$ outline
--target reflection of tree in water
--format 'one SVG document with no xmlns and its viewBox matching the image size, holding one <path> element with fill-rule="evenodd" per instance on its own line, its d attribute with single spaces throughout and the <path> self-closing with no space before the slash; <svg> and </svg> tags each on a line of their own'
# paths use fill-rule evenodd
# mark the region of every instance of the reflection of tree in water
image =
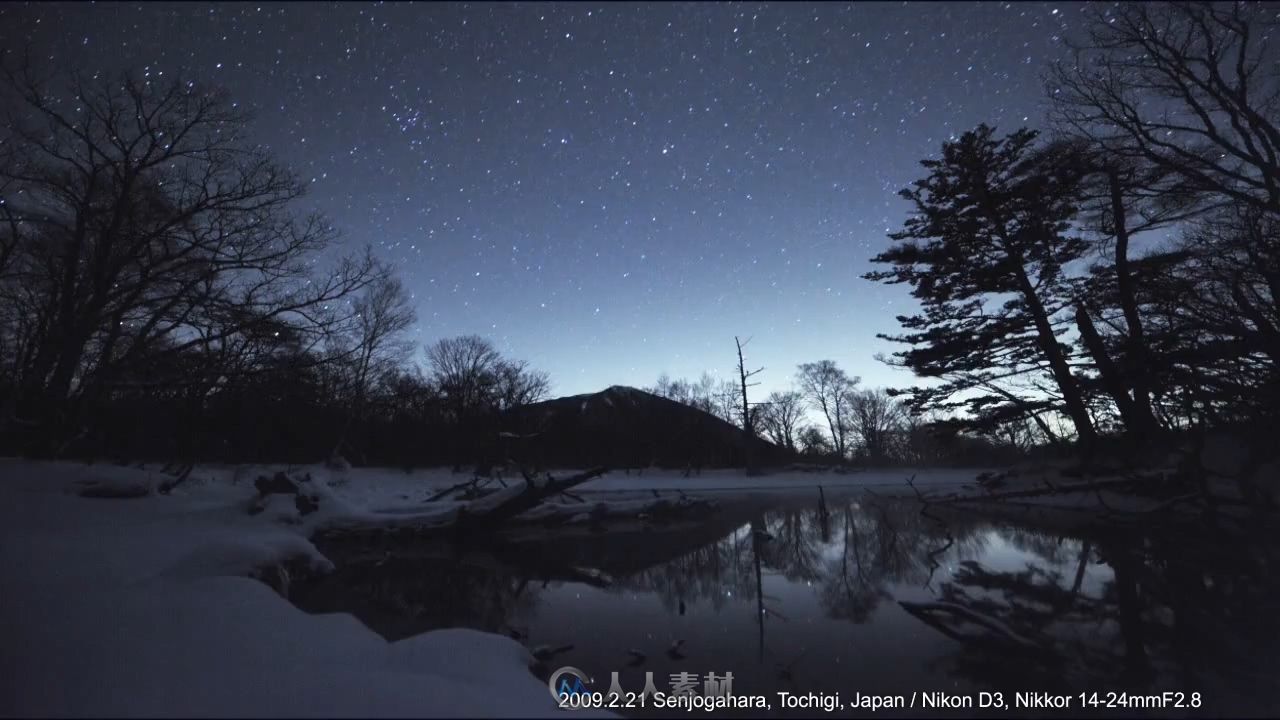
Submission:
<svg viewBox="0 0 1280 720">
<path fill-rule="evenodd" d="M 765 653 L 767 619 L 789 612 L 781 601 L 766 594 L 770 574 L 795 585 L 810 585 L 827 615 L 862 624 L 905 586 L 936 596 L 932 611 L 914 615 L 960 643 L 941 663 L 945 672 L 989 688 L 1011 691 L 1219 689 L 1218 696 L 1255 699 L 1218 710 L 1258 711 L 1257 694 L 1276 673 L 1280 621 L 1272 611 L 1277 581 L 1270 575 L 1279 560 L 1274 539 L 1234 545 L 1220 537 L 1195 537 L 1186 533 L 1096 534 L 1084 541 L 1024 527 L 995 526 L 967 514 L 943 520 L 920 509 L 919 504 L 876 499 L 870 503 L 725 513 L 708 523 L 634 536 L 604 535 L 585 540 L 565 536 L 521 545 L 523 555 L 502 554 L 500 563 L 394 559 L 344 566 L 338 573 L 299 590 L 298 604 L 314 611 L 349 610 L 385 637 L 396 638 L 439 627 L 461 626 L 500 631 L 532 616 L 544 577 L 570 578 L 565 568 L 599 568 L 616 579 L 607 592 L 652 592 L 673 615 L 700 601 L 717 611 L 733 603 L 747 603 L 759 619 L 761 653 Z M 995 539 L 1024 555 L 1020 567 L 992 566 L 1005 552 L 989 552 Z M 1014 640 L 1044 641 L 1044 648 L 1030 649 Z"/>
<path fill-rule="evenodd" d="M 717 610 L 734 601 L 756 601 L 755 559 L 767 573 L 776 573 L 793 582 L 832 582 L 832 564 L 828 558 L 858 552 L 858 546 L 866 546 L 859 557 L 865 564 L 864 579 L 874 576 L 882 584 L 907 575 L 904 569 L 918 566 L 910 556 L 913 548 L 926 540 L 914 537 L 912 531 L 892 529 L 884 522 L 885 515 L 873 516 L 863 509 L 851 507 L 833 516 L 823 509 L 793 509 L 764 513 L 720 539 L 696 549 L 676 559 L 617 580 L 615 587 L 621 590 L 647 590 L 659 594 L 666 608 L 674 609 L 682 602 L 705 600 Z M 851 532 L 859 536 L 851 544 L 846 536 Z M 851 569 L 859 564 L 851 559 L 845 566 Z"/>
<path fill-rule="evenodd" d="M 846 508 L 838 520 L 835 538 L 837 552 L 830 554 L 819 595 L 830 616 L 860 623 L 868 621 L 882 600 L 893 599 L 889 587 L 894 584 L 924 585 L 930 582 L 937 558 L 942 555 L 954 558 L 969 557 L 980 553 L 985 544 L 985 536 L 978 533 L 972 523 L 943 526 L 920 512 L 918 506 L 899 503 Z"/>
<path fill-rule="evenodd" d="M 793 510 L 765 515 L 762 525 L 768 539 L 760 544 L 762 566 L 782 575 L 792 581 L 801 582 L 815 580 L 821 575 L 820 560 L 820 551 L 823 545 L 820 510 Z"/>
<path fill-rule="evenodd" d="M 1220 687 L 1219 694 L 1228 697 L 1257 697 L 1264 687 L 1269 689 L 1280 672 L 1280 619 L 1274 608 L 1280 581 L 1274 576 L 1280 557 L 1274 526 L 1249 537 L 1225 541 L 1220 536 L 1158 535 L 1124 547 L 1133 579 L 1127 592 L 1123 583 L 1107 589 L 1109 601 L 1124 603 L 1126 595 L 1133 595 L 1135 624 L 1140 621 L 1138 636 L 1146 642 L 1156 672 L 1190 687 Z M 1104 547 L 1103 558 L 1119 570 L 1116 559 L 1126 557 Z M 1280 713 L 1280 703 L 1268 696 L 1268 713 Z"/>
<path fill-rule="evenodd" d="M 670 610 L 698 601 L 705 601 L 718 611 L 731 602 L 757 601 L 756 563 L 793 581 L 816 579 L 819 574 L 819 556 L 822 528 L 816 512 L 786 511 L 762 513 L 719 539 L 690 551 L 680 557 L 617 580 L 614 588 L 627 591 L 652 591 L 660 597 L 664 607 Z"/>
<path fill-rule="evenodd" d="M 1033 554 L 1049 563 L 1058 564 L 1071 561 L 1079 556 L 1079 541 L 1067 539 L 1061 536 L 1043 532 L 1020 526 L 998 527 L 993 531 L 996 535 L 1013 547 L 1026 553 Z"/>
<path fill-rule="evenodd" d="M 1220 539 L 1193 540 L 1180 533 L 1152 536 L 1110 534 L 1082 542 L 1024 528 L 998 532 L 1010 544 L 1035 558 L 1020 570 L 995 570 L 973 561 L 963 562 L 939 588 L 940 600 L 997 620 L 1021 636 L 1046 641 L 1046 650 L 1019 651 L 996 634 L 966 635 L 956 653 L 947 659 L 948 671 L 984 686 L 1007 690 L 1091 691 L 1098 690 L 1162 691 L 1174 687 L 1188 691 L 1230 687 L 1218 696 L 1238 698 L 1237 711 L 1257 711 L 1262 701 L 1274 712 L 1275 702 L 1258 696 L 1261 681 L 1274 678 L 1278 659 L 1276 643 L 1280 625 L 1271 609 L 1276 582 L 1269 574 L 1266 556 L 1274 557 L 1274 546 L 1243 554 Z M 1084 581 L 1089 566 L 1105 564 L 1110 577 L 1088 589 Z"/>
<path fill-rule="evenodd" d="M 620 591 L 650 591 L 656 593 L 669 611 L 702 600 L 718 611 L 731 602 L 756 602 L 755 560 L 758 553 L 761 568 L 793 582 L 812 583 L 830 617 L 866 622 L 882 599 L 890 597 L 889 586 L 897 582 L 923 585 L 930 577 L 932 554 L 944 547 L 948 558 L 964 558 L 981 553 L 986 539 L 973 522 L 944 527 L 922 515 L 915 504 L 891 503 L 868 505 L 850 503 L 830 511 L 824 502 L 815 508 L 792 508 L 762 514 L 723 537 L 669 561 L 617 580 L 614 588 Z M 786 614 L 766 596 L 767 609 Z"/>
<path fill-rule="evenodd" d="M 744 527 L 737 529 L 725 537 L 697 548 L 675 559 L 616 580 L 611 589 L 615 591 L 651 592 L 658 596 L 664 608 L 674 613 L 682 604 L 705 600 L 717 611 L 733 600 L 754 599 L 755 583 L 750 531 Z"/>
<path fill-rule="evenodd" d="M 889 597 L 884 585 L 887 581 L 882 574 L 877 573 L 868 548 L 865 552 L 869 555 L 864 560 L 862 533 L 851 509 L 845 509 L 840 529 L 840 553 L 834 561 L 829 562 L 825 580 L 820 588 L 820 597 L 823 605 L 832 617 L 849 620 L 859 623 L 866 622 L 881 600 Z"/>
</svg>

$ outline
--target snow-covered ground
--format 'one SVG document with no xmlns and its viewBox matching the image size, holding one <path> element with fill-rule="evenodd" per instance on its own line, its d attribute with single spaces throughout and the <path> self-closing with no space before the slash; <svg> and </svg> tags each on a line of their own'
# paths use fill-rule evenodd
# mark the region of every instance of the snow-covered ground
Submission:
<svg viewBox="0 0 1280 720">
<path fill-rule="evenodd" d="M 426 499 L 471 477 L 447 470 L 327 469 L 321 466 L 199 466 L 169 495 L 153 491 L 167 477 L 159 469 L 0 460 L 0 716 L 160 715 L 324 716 L 558 715 L 546 686 L 529 672 L 529 651 L 508 637 L 460 629 L 437 631 L 389 644 L 347 614 L 307 616 L 249 574 L 261 568 L 302 562 L 322 571 L 331 565 L 307 538 L 318 529 L 348 522 L 376 526 L 447 518 L 459 503 Z M 738 471 L 706 471 L 688 478 L 678 471 L 615 471 L 572 490 L 592 503 L 633 504 L 636 499 L 685 494 L 720 499 L 791 493 L 809 495 L 820 485 L 829 496 L 866 491 L 884 495 L 980 496 L 975 470 L 895 470 L 842 473 L 794 470 L 749 477 Z M 320 510 L 300 518 L 292 495 L 273 495 L 258 514 L 249 514 L 255 479 L 282 470 L 304 479 L 307 493 L 319 499 Z M 1035 501 L 1097 509 L 1097 492 Z M 1010 477 L 1000 491 L 1042 484 L 1044 477 Z M 524 480 L 508 476 L 513 493 Z M 131 498 L 89 497 L 85 495 L 135 495 Z"/>
<path fill-rule="evenodd" d="M 749 478 L 741 470 L 707 470 L 687 478 L 678 470 L 647 469 L 642 472 L 615 470 L 602 477 L 578 486 L 572 491 L 595 501 L 621 500 L 632 495 L 679 492 L 717 498 L 765 494 L 816 492 L 818 485 L 829 491 L 871 488 L 878 492 L 910 492 L 904 481 L 912 476 L 917 487 L 939 490 L 959 488 L 972 483 L 979 470 L 965 469 L 893 469 L 842 473 L 834 472 L 777 471 Z M 344 472 L 335 490 L 351 503 L 368 509 L 398 512 L 410 507 L 421 507 L 420 503 L 438 491 L 469 479 L 470 473 L 454 473 L 446 468 L 421 469 L 410 472 L 394 469 L 359 468 Z M 239 469 L 242 475 L 255 477 L 267 469 Z M 230 467 L 205 471 L 225 475 L 238 472 Z M 519 473 L 503 478 L 509 484 L 522 483 Z M 552 474 L 558 478 L 571 474 L 573 470 L 553 470 Z M 498 487 L 497 481 L 491 481 L 491 487 Z"/>
<path fill-rule="evenodd" d="M 234 474 L 198 470 L 172 494 L 129 499 L 94 499 L 76 495 L 90 482 L 127 486 L 156 482 L 160 473 L 138 469 L 0 460 L 0 716 L 519 716 L 559 714 L 545 685 L 528 671 L 529 652 L 510 638 L 462 629 L 438 631 L 389 644 L 348 615 L 307 616 L 248 574 L 257 567 L 297 558 L 323 568 L 328 563 L 304 536 L 304 527 L 276 522 L 266 513 L 250 517 L 244 510 L 253 492 L 252 479 L 230 482 Z"/>
<path fill-rule="evenodd" d="M 529 673 L 529 651 L 507 637 L 461 629 L 431 632 L 390 645 L 347 614 L 312 616 L 299 611 L 250 573 L 263 567 L 302 562 L 322 571 L 331 565 L 306 538 L 319 524 L 428 517 L 447 511 L 450 502 L 425 504 L 426 498 L 469 477 L 442 469 L 410 472 L 382 469 L 329 470 L 322 467 L 199 467 L 170 495 L 153 492 L 168 477 L 157 469 L 0 459 L 0 685 L 0 715 L 57 716 L 302 716 L 306 715 L 415 716 L 450 715 L 518 716 L 559 714 L 545 685 Z M 643 474 L 615 472 L 575 489 L 595 501 L 621 501 L 638 494 L 685 492 L 720 497 L 870 486 L 903 488 L 909 471 L 852 474 L 793 472 L 751 477 L 732 471 L 707 471 L 686 479 L 680 472 L 647 470 Z M 256 478 L 282 469 L 310 477 L 322 509 L 300 520 L 290 495 L 273 496 L 261 514 L 247 513 Z M 974 471 L 917 472 L 917 484 L 945 486 L 970 482 Z M 132 498 L 83 497 L 125 494 Z"/>
</svg>

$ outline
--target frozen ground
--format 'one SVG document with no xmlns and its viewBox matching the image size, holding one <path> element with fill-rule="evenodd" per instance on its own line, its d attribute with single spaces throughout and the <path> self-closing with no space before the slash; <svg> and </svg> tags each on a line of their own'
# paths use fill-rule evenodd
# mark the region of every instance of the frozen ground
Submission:
<svg viewBox="0 0 1280 720">
<path fill-rule="evenodd" d="M 931 469 L 927 470 L 897 469 L 842 473 L 828 472 L 779 471 L 753 477 L 736 470 L 707 470 L 686 479 L 681 471 L 647 469 L 641 473 L 618 470 L 574 488 L 574 493 L 596 501 L 614 500 L 642 494 L 680 492 L 721 498 L 744 495 L 815 492 L 819 485 L 828 491 L 853 490 L 870 487 L 877 492 L 909 492 L 904 479 L 914 476 L 916 485 L 937 490 L 956 489 L 973 482 L 978 470 Z M 469 479 L 470 473 L 454 473 L 446 468 L 405 471 L 392 469 L 358 468 L 340 473 L 335 490 L 353 504 L 371 510 L 401 511 L 407 507 L 420 507 L 420 503 L 438 491 Z M 230 468 L 214 468 L 205 472 L 224 477 L 238 472 Z M 243 477 L 255 477 L 266 469 L 239 469 Z M 509 485 L 522 482 L 519 473 L 503 478 Z M 551 471 L 557 478 L 570 474 L 572 470 Z"/>
<path fill-rule="evenodd" d="M 0 460 L 0 661 L 0 716 L 428 716 L 451 715 L 520 716 L 558 714 L 545 685 L 528 672 L 529 653 L 507 637 L 465 630 L 437 631 L 389 644 L 348 615 L 313 616 L 300 612 L 264 584 L 247 576 L 256 569 L 289 561 L 324 569 L 330 565 L 306 537 L 319 526 L 347 521 L 388 525 L 447 516 L 455 502 L 424 503 L 429 496 L 470 478 L 441 468 L 407 472 L 391 469 L 328 470 L 319 466 L 200 466 L 170 496 L 153 492 L 165 476 L 158 469 Z M 896 470 L 847 473 L 788 471 L 750 477 L 735 471 L 707 471 L 687 479 L 678 471 L 614 472 L 573 489 L 590 502 L 626 503 L 637 498 L 680 493 L 720 498 L 814 492 L 819 485 L 830 496 L 867 490 L 884 495 L 982 495 L 974 483 L 978 470 Z M 322 509 L 300 520 L 290 496 L 275 496 L 257 516 L 246 513 L 257 477 L 280 469 L 308 477 Z M 1037 500 L 1060 507 L 1097 508 L 1096 492 Z M 1004 490 L 1041 483 L 1044 479 L 1030 476 L 1010 479 Z M 130 499 L 80 497 L 90 487 L 90 494 L 141 495 Z"/>
<path fill-rule="evenodd" d="M 507 637 L 465 630 L 438 631 L 389 644 L 348 615 L 310 616 L 296 609 L 263 584 L 245 576 L 256 567 L 296 558 L 323 568 L 328 563 L 303 536 L 303 528 L 244 513 L 253 482 L 230 483 L 232 473 L 198 471 L 170 496 L 156 495 L 133 499 L 88 499 L 74 494 L 92 481 L 128 487 L 156 482 L 158 473 L 126 468 L 0 460 L 0 712 L 0 716 L 522 716 L 558 714 L 545 685 L 528 672 L 528 651 Z"/>
<path fill-rule="evenodd" d="M 529 673 L 527 649 L 507 637 L 465 630 L 436 631 L 390 645 L 348 615 L 310 616 L 294 608 L 264 584 L 247 576 L 257 568 L 298 560 L 324 570 L 330 564 L 306 538 L 317 525 L 346 519 L 399 521 L 438 514 L 448 503 L 423 504 L 428 496 L 470 477 L 443 469 L 411 472 L 371 469 L 331 471 L 319 466 L 200 466 L 170 495 L 155 494 L 154 488 L 168 477 L 160 469 L 0 460 L 0 676 L 0 716 L 417 716 L 450 715 L 517 716 L 557 714 L 545 685 Z M 698 476 L 650 470 L 641 474 L 616 472 L 576 489 L 596 501 L 622 500 L 640 494 L 685 492 L 718 496 L 811 491 L 820 484 L 832 492 L 866 486 L 904 488 L 905 472 L 843 474 L 791 472 L 749 478 L 733 471 L 707 471 Z M 258 516 L 245 513 L 258 476 L 282 469 L 311 475 L 323 509 L 299 523 L 289 496 L 276 496 Z M 918 472 L 917 483 L 942 487 L 970 481 L 974 472 Z M 87 494 L 139 495 L 131 498 L 81 497 Z"/>
</svg>

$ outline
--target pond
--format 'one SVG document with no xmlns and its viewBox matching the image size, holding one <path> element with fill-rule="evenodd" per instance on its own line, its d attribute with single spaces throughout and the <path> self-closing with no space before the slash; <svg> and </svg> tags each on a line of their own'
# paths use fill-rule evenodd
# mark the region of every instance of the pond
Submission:
<svg viewBox="0 0 1280 720">
<path fill-rule="evenodd" d="M 336 573 L 292 588 L 291 601 L 308 612 L 349 612 L 390 641 L 438 628 L 465 627 L 507 634 L 530 646 L 558 650 L 537 668 L 545 678 L 564 665 L 579 669 L 591 691 L 608 692 L 614 675 L 627 698 L 623 716 L 665 716 L 686 710 L 635 706 L 650 672 L 655 690 L 668 694 L 681 682 L 705 694 L 707 673 L 731 677 L 731 694 L 766 696 L 772 708 L 717 711 L 732 716 L 814 715 L 827 702 L 843 716 L 1043 716 L 1080 715 L 1185 717 L 1280 714 L 1273 683 L 1280 674 L 1280 623 L 1277 619 L 1276 539 L 1248 543 L 1184 530 L 1059 530 L 1044 522 L 998 520 L 865 495 L 821 498 L 810 496 L 731 502 L 707 521 L 662 527 L 617 527 L 601 532 L 530 531 L 517 539 L 464 547 L 407 547 L 374 554 L 338 546 L 321 548 L 339 565 Z M 1042 704 L 1069 701 L 1069 712 Z M 783 692 L 797 707 L 783 707 Z"/>
</svg>

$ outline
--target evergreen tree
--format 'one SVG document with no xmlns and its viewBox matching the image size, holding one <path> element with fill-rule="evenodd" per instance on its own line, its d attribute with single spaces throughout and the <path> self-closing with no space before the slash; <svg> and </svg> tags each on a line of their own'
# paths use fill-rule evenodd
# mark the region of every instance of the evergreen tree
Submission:
<svg viewBox="0 0 1280 720">
<path fill-rule="evenodd" d="M 1054 162 L 1055 154 L 1035 148 L 1036 132 L 1023 129 L 999 139 L 992 128 L 984 125 L 943 146 L 942 158 L 921 161 L 930 174 L 900 193 L 916 207 L 901 231 L 890 235 L 895 244 L 872 260 L 893 268 L 865 274 L 866 278 L 891 284 L 908 283 L 922 307 L 920 314 L 898 317 L 906 333 L 883 337 L 912 347 L 894 355 L 919 376 L 943 379 L 944 385 L 914 390 L 912 404 L 917 411 L 965 406 L 973 416 L 991 415 L 983 410 L 998 402 L 1024 409 L 1029 417 L 1049 407 L 1062 410 L 1071 421 L 1083 446 L 1090 446 L 1096 434 L 1081 387 L 1071 368 L 1071 348 L 1058 339 L 1070 320 L 1073 291 L 1063 267 L 1081 257 L 1087 244 L 1066 233 L 1075 214 L 1080 175 L 1070 164 Z M 1035 393 L 1030 397 L 1009 391 L 1008 385 L 1019 381 Z M 1052 385 L 1036 382 L 1048 377 Z"/>
</svg>

